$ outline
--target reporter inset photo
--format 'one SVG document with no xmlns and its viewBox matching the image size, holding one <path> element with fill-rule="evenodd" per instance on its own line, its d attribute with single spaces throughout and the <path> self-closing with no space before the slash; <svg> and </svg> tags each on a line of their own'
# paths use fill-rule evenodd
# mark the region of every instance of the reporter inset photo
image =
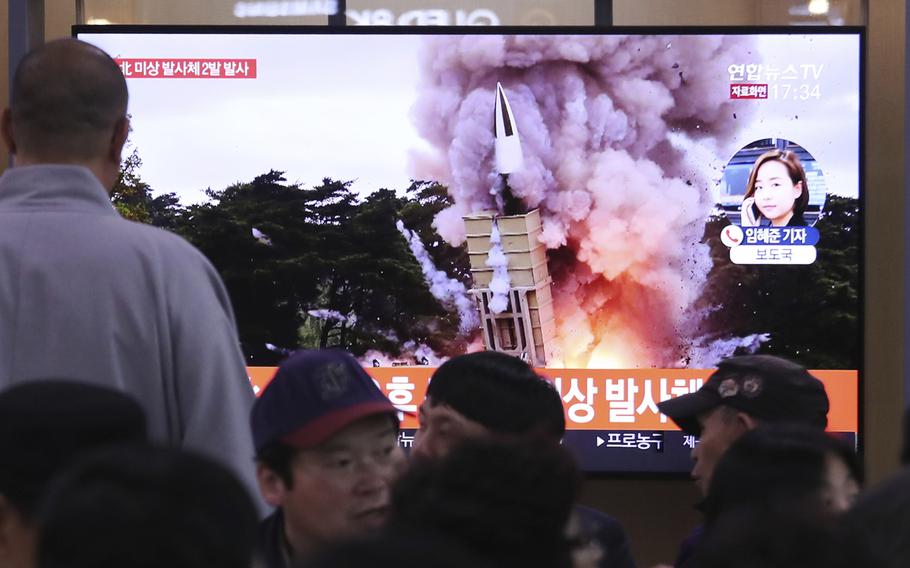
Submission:
<svg viewBox="0 0 910 568">
<path fill-rule="evenodd" d="M 785 139 L 762 139 L 749 144 L 736 153 L 725 168 L 720 198 L 720 205 L 731 222 L 746 227 L 775 226 L 812 226 L 818 218 L 825 201 L 826 186 L 821 169 L 811 154 L 801 146 Z"/>
</svg>

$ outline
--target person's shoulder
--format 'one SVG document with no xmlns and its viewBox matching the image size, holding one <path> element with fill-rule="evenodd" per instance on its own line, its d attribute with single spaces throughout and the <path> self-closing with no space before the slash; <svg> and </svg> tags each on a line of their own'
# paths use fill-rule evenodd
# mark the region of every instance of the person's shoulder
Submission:
<svg viewBox="0 0 910 568">
<path fill-rule="evenodd" d="M 208 259 L 193 245 L 181 236 L 168 230 L 143 223 L 128 220 L 120 218 L 118 222 L 121 228 L 119 232 L 134 245 L 139 245 L 149 252 L 154 252 L 162 256 L 165 261 L 170 262 L 181 261 L 196 263 L 201 263 L 207 267 L 209 263 Z"/>
</svg>

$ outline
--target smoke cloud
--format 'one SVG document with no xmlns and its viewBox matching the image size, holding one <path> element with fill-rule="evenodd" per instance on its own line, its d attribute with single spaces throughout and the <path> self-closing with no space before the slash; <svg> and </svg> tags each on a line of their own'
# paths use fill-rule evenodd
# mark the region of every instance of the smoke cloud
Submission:
<svg viewBox="0 0 910 568">
<path fill-rule="evenodd" d="M 530 208 L 540 208 L 544 226 L 541 239 L 549 251 L 561 361 L 547 362 L 552 365 L 633 366 L 678 366 L 693 347 L 698 317 L 693 308 L 712 263 L 701 237 L 714 203 L 714 190 L 735 131 L 749 119 L 748 108 L 728 99 L 727 64 L 756 60 L 750 39 L 739 36 L 597 36 L 573 37 L 547 35 L 532 37 L 480 36 L 436 36 L 428 40 L 421 53 L 422 85 L 411 114 L 417 129 L 436 151 L 412 157 L 412 175 L 417 179 L 437 179 L 447 184 L 455 205 L 437 215 L 433 225 L 445 240 L 456 247 L 465 241 L 464 213 L 495 208 L 493 142 L 494 93 L 497 80 L 503 84 L 521 134 L 525 167 L 509 175 L 510 190 Z M 695 145 L 712 150 L 717 159 L 704 159 L 704 152 L 686 151 Z"/>
<path fill-rule="evenodd" d="M 390 367 L 399 364 L 426 366 L 436 367 L 448 360 L 448 357 L 438 354 L 431 348 L 425 344 L 412 341 L 407 341 L 402 346 L 402 350 L 400 356 L 395 356 L 376 350 L 368 350 L 359 360 L 364 366 L 371 366 Z"/>
<path fill-rule="evenodd" d="M 690 360 L 689 364 L 693 367 L 702 368 L 714 368 L 721 360 L 737 351 L 743 354 L 755 354 L 762 344 L 770 340 L 770 334 L 762 334 L 754 334 L 743 337 L 725 338 L 694 345 L 689 354 Z"/>
<path fill-rule="evenodd" d="M 346 324 L 347 326 L 352 327 L 356 324 L 357 320 L 356 314 L 352 314 L 346 315 L 334 310 L 326 309 L 314 309 L 307 312 L 310 316 L 324 320 L 335 321 Z"/>
<path fill-rule="evenodd" d="M 397 229 L 405 238 L 413 255 L 420 265 L 431 294 L 447 307 L 456 309 L 460 315 L 459 329 L 462 334 L 466 334 L 479 326 L 479 318 L 475 304 L 468 294 L 466 287 L 459 281 L 448 276 L 443 270 L 438 270 L 417 234 L 407 229 L 400 219 L 396 223 Z"/>
</svg>

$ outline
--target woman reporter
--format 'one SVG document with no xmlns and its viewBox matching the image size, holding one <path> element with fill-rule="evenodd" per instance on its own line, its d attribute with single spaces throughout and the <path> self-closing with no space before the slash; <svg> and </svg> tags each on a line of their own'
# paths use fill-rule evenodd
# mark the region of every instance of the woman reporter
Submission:
<svg viewBox="0 0 910 568">
<path fill-rule="evenodd" d="M 803 215 L 809 202 L 809 191 L 804 169 L 795 152 L 775 149 L 764 153 L 756 160 L 749 178 L 741 210 L 741 224 L 746 227 L 767 226 L 806 226 Z"/>
</svg>

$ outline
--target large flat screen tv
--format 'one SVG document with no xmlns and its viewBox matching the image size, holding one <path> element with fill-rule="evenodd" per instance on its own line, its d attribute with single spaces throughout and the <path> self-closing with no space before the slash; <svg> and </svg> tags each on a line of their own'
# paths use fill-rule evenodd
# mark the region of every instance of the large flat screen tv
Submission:
<svg viewBox="0 0 910 568">
<path fill-rule="evenodd" d="M 830 430 L 857 436 L 862 314 L 861 31 L 857 29 L 342 28 L 208 28 L 76 27 L 77 37 L 98 45 L 117 59 L 129 83 L 132 129 L 115 201 L 124 216 L 177 231 L 201 249 L 219 270 L 231 294 L 252 381 L 261 390 L 280 358 L 297 348 L 340 346 L 356 354 L 401 410 L 416 410 L 433 368 L 446 358 L 470 351 L 493 348 L 526 359 L 556 383 L 565 402 L 569 431 L 565 440 L 589 472 L 686 472 L 694 439 L 679 432 L 656 408 L 658 401 L 697 389 L 722 357 L 748 353 L 777 354 L 801 361 L 825 382 L 831 399 Z M 408 446 L 417 423 L 405 415 L 401 442 Z"/>
</svg>

